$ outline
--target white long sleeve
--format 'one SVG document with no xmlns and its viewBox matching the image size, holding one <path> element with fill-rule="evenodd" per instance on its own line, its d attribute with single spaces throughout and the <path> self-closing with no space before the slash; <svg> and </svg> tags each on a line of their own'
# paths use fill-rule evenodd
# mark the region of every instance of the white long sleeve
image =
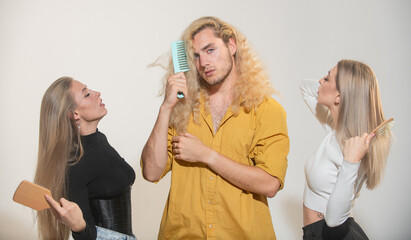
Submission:
<svg viewBox="0 0 411 240">
<path fill-rule="evenodd" d="M 342 164 L 339 170 L 337 181 L 328 201 L 327 208 L 325 216 L 325 220 L 328 226 L 333 227 L 340 225 L 350 216 L 354 201 L 356 193 L 355 185 L 356 185 L 357 176 L 360 163 L 353 163 L 343 160 Z"/>
<path fill-rule="evenodd" d="M 358 170 L 361 163 L 351 163 L 344 160 L 341 148 L 335 136 L 335 133 L 329 125 L 328 110 L 317 102 L 318 81 L 308 80 L 304 80 L 301 85 L 300 89 L 304 100 L 312 112 L 324 127 L 327 134 L 315 153 L 306 163 L 305 167 L 306 181 L 306 185 L 304 193 L 304 205 L 313 210 L 324 213 L 326 222 L 328 226 L 333 227 L 340 225 L 351 215 L 351 211 L 356 194 L 360 191 L 363 181 L 358 176 Z"/>
<path fill-rule="evenodd" d="M 323 127 L 327 127 L 324 125 L 327 125 L 327 121 L 329 121 L 329 113 L 328 109 L 324 106 L 320 104 L 318 104 L 318 89 L 320 85 L 318 81 L 318 80 L 307 79 L 307 80 L 302 81 L 300 88 L 300 91 L 305 102 L 311 111 L 318 120 Z"/>
</svg>

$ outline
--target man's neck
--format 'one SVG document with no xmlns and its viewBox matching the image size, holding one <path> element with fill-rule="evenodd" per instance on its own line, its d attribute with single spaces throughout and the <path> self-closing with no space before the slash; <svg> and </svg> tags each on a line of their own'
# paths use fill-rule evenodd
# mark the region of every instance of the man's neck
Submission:
<svg viewBox="0 0 411 240">
<path fill-rule="evenodd" d="M 209 105 L 213 123 L 214 133 L 216 133 L 221 122 L 227 110 L 232 103 L 233 102 L 235 85 L 237 80 L 237 72 L 235 66 L 232 71 L 222 83 L 215 86 L 209 87 Z"/>
</svg>

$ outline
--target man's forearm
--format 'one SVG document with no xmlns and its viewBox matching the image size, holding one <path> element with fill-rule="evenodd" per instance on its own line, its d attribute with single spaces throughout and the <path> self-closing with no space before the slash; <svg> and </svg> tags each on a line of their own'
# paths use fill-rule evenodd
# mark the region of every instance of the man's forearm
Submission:
<svg viewBox="0 0 411 240">
<path fill-rule="evenodd" d="M 280 187 L 280 183 L 278 179 L 272 176 L 260 168 L 254 166 L 250 166 L 239 163 L 228 158 L 222 155 L 211 149 L 212 152 L 206 156 L 204 162 L 213 170 L 219 175 L 229 182 L 238 187 L 242 189 L 247 191 L 265 196 L 270 198 L 275 196 Z"/>
<path fill-rule="evenodd" d="M 158 117 L 148 140 L 143 149 L 141 158 L 142 160 L 143 175 L 146 180 L 153 182 L 159 180 L 163 172 L 166 165 L 168 156 L 167 149 L 167 145 L 168 125 L 172 110 L 162 105 L 160 108 Z"/>
</svg>

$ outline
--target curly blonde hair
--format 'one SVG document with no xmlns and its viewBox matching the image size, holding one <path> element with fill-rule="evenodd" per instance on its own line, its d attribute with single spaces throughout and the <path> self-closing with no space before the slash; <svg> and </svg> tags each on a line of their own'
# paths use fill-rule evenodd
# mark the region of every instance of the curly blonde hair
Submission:
<svg viewBox="0 0 411 240">
<path fill-rule="evenodd" d="M 169 124 L 176 129 L 177 132 L 185 132 L 191 113 L 195 123 L 199 124 L 200 108 L 200 100 L 202 97 L 205 102 L 206 109 L 208 112 L 208 92 L 207 87 L 202 82 L 195 66 L 193 44 L 193 39 L 196 34 L 207 28 L 212 29 L 216 37 L 221 38 L 227 46 L 230 38 L 234 40 L 237 46 L 237 50 L 234 56 L 238 77 L 234 91 L 234 98 L 231 108 L 234 114 L 237 115 L 241 106 L 248 113 L 252 108 L 256 108 L 266 98 L 275 92 L 269 80 L 269 78 L 261 62 L 255 53 L 250 47 L 246 38 L 232 26 L 225 22 L 215 17 L 202 17 L 192 22 L 183 33 L 180 40 L 185 42 L 187 57 L 190 69 L 185 75 L 187 80 L 188 96 L 180 101 L 175 107 L 171 116 Z M 165 89 L 166 82 L 168 77 L 174 74 L 173 69 L 172 60 L 170 56 L 168 69 L 165 76 L 163 85 Z"/>
</svg>

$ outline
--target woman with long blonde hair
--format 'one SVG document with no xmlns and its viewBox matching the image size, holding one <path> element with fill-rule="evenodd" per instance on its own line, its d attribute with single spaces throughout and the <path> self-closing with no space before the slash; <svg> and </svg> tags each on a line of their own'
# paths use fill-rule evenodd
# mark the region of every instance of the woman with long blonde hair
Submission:
<svg viewBox="0 0 411 240">
<path fill-rule="evenodd" d="M 59 199 L 59 203 L 50 197 L 45 197 L 52 208 L 38 212 L 37 218 L 39 235 L 41 239 L 69 239 L 70 229 L 74 239 L 99 239 L 105 237 L 111 239 L 135 239 L 131 227 L 131 210 L 130 189 L 135 179 L 134 171 L 108 142 L 104 134 L 97 130 L 98 122 L 108 113 L 98 92 L 90 90 L 87 86 L 69 77 L 62 77 L 55 81 L 44 94 L 41 106 L 38 162 L 35 177 L 35 183 L 50 189 L 53 197 Z"/>
<path fill-rule="evenodd" d="M 341 60 L 320 81 L 304 80 L 301 86 L 301 93 L 307 105 L 325 129 L 327 134 L 314 156 L 309 159 L 305 166 L 306 182 L 303 211 L 304 218 L 303 239 L 368 239 L 361 227 L 354 221 L 351 211 L 355 200 L 364 184 L 370 189 L 374 189 L 380 182 L 383 174 L 391 142 L 391 132 L 389 131 L 385 134 L 368 134 L 385 120 L 381 104 L 377 79 L 371 68 L 365 64 L 357 61 L 347 60 Z"/>
</svg>

